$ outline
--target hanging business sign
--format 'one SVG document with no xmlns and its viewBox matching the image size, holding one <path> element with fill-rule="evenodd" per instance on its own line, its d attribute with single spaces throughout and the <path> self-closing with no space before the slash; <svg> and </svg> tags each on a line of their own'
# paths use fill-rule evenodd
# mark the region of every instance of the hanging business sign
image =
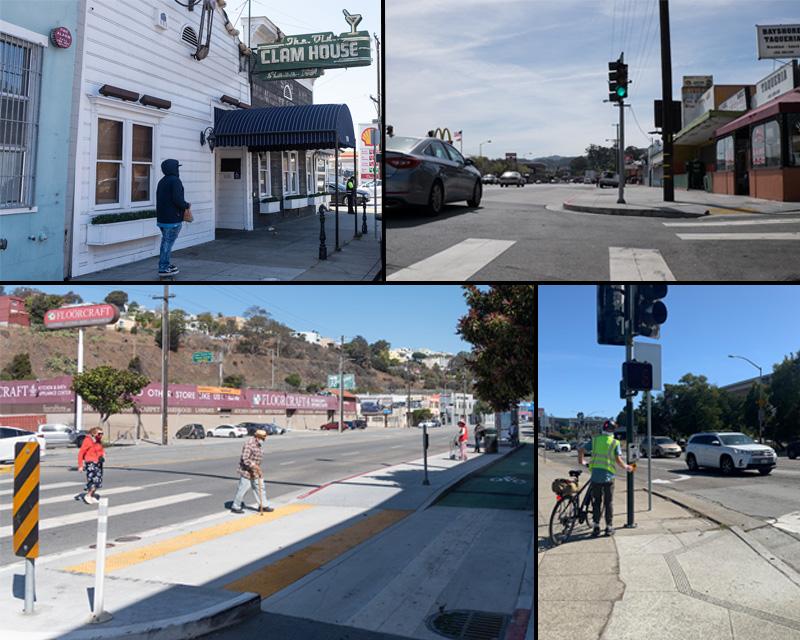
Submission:
<svg viewBox="0 0 800 640">
<path fill-rule="evenodd" d="M 682 122 L 681 127 L 675 127 L 676 131 L 685 126 L 693 119 L 692 115 L 698 103 L 703 95 L 709 88 L 713 86 L 713 76 L 683 76 L 682 96 Z"/>
<path fill-rule="evenodd" d="M 255 63 L 253 72 L 257 74 L 271 74 L 297 70 L 318 70 L 330 68 L 342 68 L 371 65 L 371 39 L 368 31 L 357 31 L 356 27 L 361 21 L 361 15 L 352 15 L 344 11 L 346 19 L 352 30 L 336 36 L 333 32 L 324 32 L 283 37 L 279 42 L 267 45 L 259 45 L 254 52 Z"/>
<path fill-rule="evenodd" d="M 758 59 L 771 58 L 791 58 L 800 57 L 800 25 L 756 25 L 757 30 L 758 54 Z"/>
<path fill-rule="evenodd" d="M 731 96 L 720 104 L 718 109 L 721 111 L 729 111 L 738 112 L 747 110 L 747 88 L 743 88 Z"/>
<path fill-rule="evenodd" d="M 756 90 L 752 98 L 751 108 L 756 108 L 775 98 L 788 92 L 798 86 L 798 69 L 797 62 L 793 60 L 786 64 L 780 67 L 772 73 L 756 83 Z"/>
<path fill-rule="evenodd" d="M 362 182 L 376 179 L 379 175 L 379 164 L 377 161 L 377 151 L 378 147 L 379 131 L 376 125 L 372 124 L 359 124 L 359 164 L 360 180 Z"/>
<path fill-rule="evenodd" d="M 44 315 L 44 323 L 46 328 L 51 329 L 80 327 L 110 324 L 116 322 L 119 318 L 119 309 L 113 304 L 97 304 L 60 308 L 47 311 Z"/>
</svg>

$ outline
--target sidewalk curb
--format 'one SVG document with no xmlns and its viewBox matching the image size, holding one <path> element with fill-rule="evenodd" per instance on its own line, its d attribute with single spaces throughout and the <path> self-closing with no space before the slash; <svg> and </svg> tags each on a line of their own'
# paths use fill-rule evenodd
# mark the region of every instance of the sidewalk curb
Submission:
<svg viewBox="0 0 800 640">
<path fill-rule="evenodd" d="M 762 558 L 799 588 L 800 588 L 800 573 L 776 556 L 760 543 L 746 533 L 742 527 L 725 522 L 720 516 L 700 510 L 701 506 L 697 504 L 689 505 L 687 502 L 661 492 L 653 491 L 653 495 L 658 496 L 714 522 L 719 525 L 727 528 Z M 765 523 L 760 523 L 764 526 L 770 526 Z"/>
<path fill-rule="evenodd" d="M 605 207 L 575 204 L 568 201 L 562 204 L 563 208 L 567 210 L 597 214 L 604 215 L 611 215 L 641 217 L 670 218 L 700 218 L 705 217 L 710 214 L 706 208 L 705 213 L 695 213 L 679 211 L 667 209 L 645 208 L 635 209 L 623 209 L 611 207 Z"/>
<path fill-rule="evenodd" d="M 124 638 L 132 640 L 178 640 L 198 637 L 239 623 L 260 612 L 260 596 L 254 593 L 241 593 L 222 603 L 176 618 L 169 618 L 108 629 L 100 627 L 76 630 L 65 634 L 60 630 L 54 634 L 35 632 L 30 633 L 12 632 L 4 638 L 20 638 L 24 640 L 44 640 L 52 638 L 59 638 L 65 640 L 106 640 L 114 638 Z"/>
<path fill-rule="evenodd" d="M 533 587 L 534 583 L 533 568 L 533 537 L 526 553 L 526 564 L 520 586 L 519 594 L 512 620 L 507 629 L 504 640 L 524 640 L 533 638 L 533 617 L 532 613 L 533 603 Z"/>
</svg>

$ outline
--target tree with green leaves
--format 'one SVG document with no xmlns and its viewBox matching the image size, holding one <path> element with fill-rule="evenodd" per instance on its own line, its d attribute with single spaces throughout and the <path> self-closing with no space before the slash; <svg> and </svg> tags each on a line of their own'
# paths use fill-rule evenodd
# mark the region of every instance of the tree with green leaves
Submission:
<svg viewBox="0 0 800 640">
<path fill-rule="evenodd" d="M 244 388 L 245 384 L 245 377 L 240 374 L 229 374 L 223 378 L 223 386 L 227 387 L 238 388 Z"/>
<path fill-rule="evenodd" d="M 427 354 L 417 351 L 418 352 L 413 352 L 411 357 L 415 362 L 420 363 L 427 357 Z"/>
<path fill-rule="evenodd" d="M 18 353 L 14 355 L 10 363 L 0 371 L 0 378 L 7 380 L 31 380 L 36 378 L 33 372 L 29 354 L 26 352 L 24 353 Z"/>
<path fill-rule="evenodd" d="M 271 326 L 266 312 L 261 309 L 263 313 L 255 313 L 254 310 L 259 309 L 258 307 L 252 307 L 245 312 L 248 317 L 241 331 L 241 337 L 236 345 L 235 350 L 240 353 L 244 353 L 254 355 L 262 354 L 266 352 L 271 336 Z"/>
<path fill-rule="evenodd" d="M 370 365 L 375 369 L 379 371 L 388 372 L 391 365 L 392 360 L 389 352 L 390 348 L 390 343 L 385 340 L 379 340 L 369 345 L 371 354 L 370 359 Z"/>
<path fill-rule="evenodd" d="M 321 390 L 322 387 L 319 384 L 315 383 L 311 383 L 307 385 L 306 386 L 305 391 L 308 393 L 314 394 Z"/>
<path fill-rule="evenodd" d="M 108 366 L 101 366 L 73 376 L 72 389 L 89 405 L 100 414 L 100 419 L 104 424 L 110 416 L 118 413 L 134 405 L 134 397 L 149 383 L 149 379 L 142 374 L 127 370 L 121 370 Z"/>
<path fill-rule="evenodd" d="M 531 285 L 492 285 L 487 288 L 473 285 L 464 285 L 464 294 L 470 311 L 459 320 L 457 331 L 465 340 L 473 345 L 473 352 L 466 361 L 476 379 L 475 387 L 478 396 L 490 404 L 495 411 L 503 411 L 514 407 L 519 400 L 534 393 L 535 307 L 535 287 Z"/>
<path fill-rule="evenodd" d="M 358 335 L 349 342 L 344 344 L 344 351 L 346 356 L 353 362 L 359 366 L 365 367 L 369 366 L 371 352 L 369 344 L 362 336 Z"/>
<path fill-rule="evenodd" d="M 423 408 L 421 409 L 414 409 L 412 412 L 412 425 L 417 426 L 421 422 L 432 419 L 433 418 L 433 414 L 431 410 L 427 408 Z"/>
<path fill-rule="evenodd" d="M 125 291 L 119 290 L 112 291 L 105 297 L 104 302 L 115 305 L 120 311 L 123 311 L 128 301 L 128 295 Z"/>
<path fill-rule="evenodd" d="M 59 295 L 53 295 L 41 293 L 35 293 L 25 298 L 25 305 L 30 317 L 31 326 L 39 329 L 44 328 L 44 315 L 49 310 L 61 307 L 63 302 L 63 297 Z"/>
<path fill-rule="evenodd" d="M 284 378 L 285 383 L 291 387 L 297 389 L 301 386 L 302 382 L 300 375 L 296 373 L 291 373 Z"/>
<path fill-rule="evenodd" d="M 770 432 L 774 440 L 784 443 L 794 439 L 800 438 L 800 352 L 788 354 L 779 364 L 774 365 L 769 388 L 769 403 L 774 409 L 774 418 L 772 422 Z"/>
<path fill-rule="evenodd" d="M 81 296 L 77 294 L 72 291 L 70 291 L 62 296 L 62 305 L 75 304 L 82 304 L 83 300 Z"/>
<path fill-rule="evenodd" d="M 199 329 L 207 334 L 213 334 L 216 328 L 217 322 L 212 313 L 208 312 L 204 312 L 197 315 L 197 321 Z"/>
<path fill-rule="evenodd" d="M 169 351 L 178 352 L 180 345 L 181 338 L 186 334 L 186 315 L 184 311 L 177 309 L 169 312 Z M 154 337 L 156 345 L 160 348 L 162 347 L 162 331 L 160 317 L 155 323 L 156 332 Z"/>
<path fill-rule="evenodd" d="M 142 363 L 140 357 L 137 355 L 130 359 L 127 367 L 128 371 L 144 375 L 144 371 Z"/>
</svg>

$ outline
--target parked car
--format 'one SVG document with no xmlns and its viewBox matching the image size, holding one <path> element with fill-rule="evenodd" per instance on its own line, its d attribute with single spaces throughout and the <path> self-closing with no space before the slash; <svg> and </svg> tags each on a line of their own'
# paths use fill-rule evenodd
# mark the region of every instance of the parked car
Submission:
<svg viewBox="0 0 800 640">
<path fill-rule="evenodd" d="M 787 456 L 791 459 L 795 459 L 800 456 L 800 440 L 796 440 L 788 443 L 786 451 L 787 451 Z"/>
<path fill-rule="evenodd" d="M 687 467 L 694 472 L 701 467 L 716 468 L 720 469 L 724 474 L 729 475 L 736 471 L 751 469 L 757 469 L 761 475 L 768 475 L 776 465 L 777 455 L 771 447 L 755 443 L 749 436 L 738 432 L 701 432 L 690 437 L 687 444 L 686 455 Z"/>
<path fill-rule="evenodd" d="M 406 207 L 419 206 L 426 207 L 429 214 L 438 216 L 446 203 L 466 201 L 469 207 L 479 207 L 482 197 L 482 184 L 481 175 L 471 159 L 463 157 L 453 146 L 435 138 L 395 137 L 386 139 L 387 147 L 385 157 L 386 170 L 385 205 L 389 207 Z"/>
<path fill-rule="evenodd" d="M 568 442 L 564 441 L 559 441 L 555 443 L 555 451 L 562 452 L 568 452 L 572 449 L 571 448 Z"/>
<path fill-rule="evenodd" d="M 498 182 L 498 177 L 493 174 L 487 174 L 482 177 L 482 183 L 485 184 L 497 184 Z"/>
<path fill-rule="evenodd" d="M 264 423 L 262 427 L 267 431 L 268 435 L 281 435 L 286 433 L 286 429 L 276 424 L 272 423 Z"/>
<path fill-rule="evenodd" d="M 39 425 L 37 430 L 37 434 L 42 435 L 45 439 L 49 447 L 64 446 L 68 446 L 72 443 L 74 429 L 65 424 L 57 423 L 47 423 Z"/>
<path fill-rule="evenodd" d="M 248 435 L 254 435 L 255 431 L 262 428 L 262 423 L 250 422 L 243 422 L 238 424 L 235 426 L 245 428 Z"/>
<path fill-rule="evenodd" d="M 329 422 L 322 425 L 320 427 L 321 430 L 338 430 L 339 426 L 339 425 L 338 421 L 332 421 L 334 422 Z M 347 428 L 346 427 L 343 423 L 343 430 Z"/>
<path fill-rule="evenodd" d="M 43 435 L 26 430 L 8 426 L 0 426 L 0 462 L 13 462 L 15 457 L 15 444 L 22 442 L 38 442 L 40 446 L 40 459 L 46 456 L 47 442 Z"/>
<path fill-rule="evenodd" d="M 592 440 L 587 440 L 580 444 L 578 448 L 583 449 L 585 457 L 586 456 L 591 456 L 592 446 Z"/>
<path fill-rule="evenodd" d="M 619 187 L 619 179 L 618 175 L 611 172 L 604 172 L 597 182 L 597 187 L 603 188 L 607 186 L 617 188 Z"/>
<path fill-rule="evenodd" d="M 227 437 L 231 438 L 242 437 L 248 435 L 248 431 L 246 427 L 237 425 L 223 424 L 207 431 L 206 436 L 210 438 L 213 437 Z"/>
<path fill-rule="evenodd" d="M 326 184 L 327 193 L 332 196 L 331 204 L 337 203 L 341 205 L 347 205 L 347 194 L 346 184 L 339 183 L 339 196 L 337 201 L 336 198 L 336 187 L 335 183 L 331 182 Z M 362 187 L 356 187 L 356 204 L 360 206 L 369 202 L 371 192 Z"/>
<path fill-rule="evenodd" d="M 206 436 L 205 428 L 200 424 L 187 424 L 180 428 L 176 433 L 175 437 L 179 439 L 204 439 Z"/>
<path fill-rule="evenodd" d="M 652 443 L 653 457 L 670 457 L 668 456 L 680 457 L 682 451 L 679 445 L 669 437 L 663 436 L 654 436 Z M 646 435 L 640 443 L 640 452 L 642 457 L 647 457 L 649 445 Z"/>
<path fill-rule="evenodd" d="M 82 430 L 73 431 L 71 435 L 71 444 L 78 448 L 82 447 L 83 440 L 89 435 L 89 431 L 84 429 L 80 429 Z"/>
<path fill-rule="evenodd" d="M 516 171 L 506 171 L 501 175 L 499 179 L 499 183 L 501 187 L 513 186 L 522 187 L 525 185 L 526 181 L 520 173 Z"/>
<path fill-rule="evenodd" d="M 682 452 L 686 450 L 687 440 L 688 439 L 682 438 L 678 438 L 676 442 L 679 446 L 681 448 Z"/>
</svg>

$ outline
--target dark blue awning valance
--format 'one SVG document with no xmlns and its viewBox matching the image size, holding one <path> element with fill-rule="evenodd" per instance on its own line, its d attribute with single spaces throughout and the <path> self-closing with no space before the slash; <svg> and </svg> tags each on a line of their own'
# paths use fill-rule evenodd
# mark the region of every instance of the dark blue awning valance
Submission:
<svg viewBox="0 0 800 640">
<path fill-rule="evenodd" d="M 218 147 L 245 146 L 268 150 L 315 149 L 332 149 L 336 147 L 355 147 L 355 137 L 351 113 L 346 105 L 316 104 L 297 106 L 242 109 L 228 111 L 215 108 L 214 144 Z"/>
</svg>

